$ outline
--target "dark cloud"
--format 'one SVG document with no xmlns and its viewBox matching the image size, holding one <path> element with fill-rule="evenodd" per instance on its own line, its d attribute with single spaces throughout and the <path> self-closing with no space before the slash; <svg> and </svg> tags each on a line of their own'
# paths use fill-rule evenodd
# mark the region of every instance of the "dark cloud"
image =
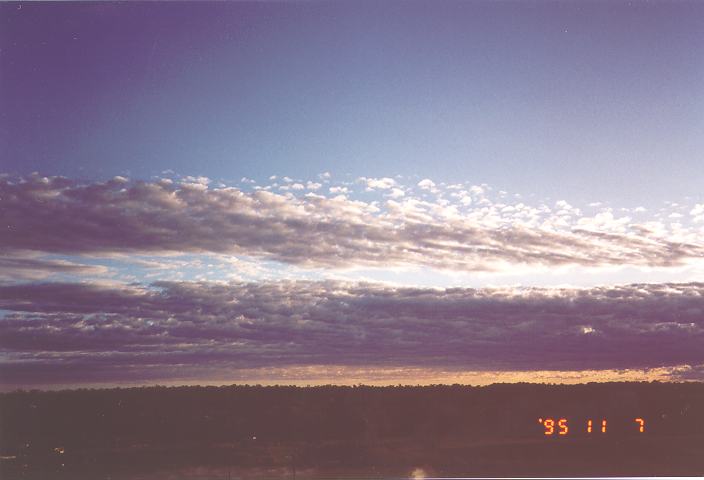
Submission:
<svg viewBox="0 0 704 480">
<path fill-rule="evenodd" d="M 101 275 L 107 272 L 107 267 L 82 264 L 65 260 L 35 258 L 32 256 L 24 256 L 20 253 L 12 256 L 4 256 L 0 255 L 0 282 L 5 281 L 14 281 L 41 280 L 55 274 Z"/>
<path fill-rule="evenodd" d="M 673 380 L 682 381 L 697 381 L 704 382 L 704 365 L 697 365 L 693 366 L 688 366 L 685 368 L 678 369 L 673 376 Z"/>
<path fill-rule="evenodd" d="M 0 178 L 0 225 L 0 247 L 8 256 L 19 250 L 47 253 L 80 254 L 199 252 L 245 254 L 303 266 L 326 267 L 417 265 L 464 271 L 491 270 L 517 264 L 598 266 L 609 265 L 673 266 L 704 255 L 702 243 L 675 238 L 666 238 L 638 225 L 626 226 L 605 214 L 596 223 L 588 218 L 574 219 L 566 226 L 554 227 L 566 218 L 559 212 L 538 222 L 522 223 L 525 207 L 482 206 L 464 215 L 445 203 L 423 203 L 416 199 L 391 200 L 381 205 L 336 197 L 279 195 L 266 191 L 244 192 L 235 188 L 210 188 L 201 180 L 190 182 L 131 182 L 118 178 L 102 183 L 81 183 L 61 177 L 45 178 L 37 175 L 21 179 Z"/>
<path fill-rule="evenodd" d="M 167 376 L 176 369 L 198 369 L 206 379 L 209 371 L 330 364 L 354 367 L 419 367 L 452 370 L 556 370 L 625 369 L 704 364 L 704 284 L 637 284 L 611 288 L 573 289 L 453 289 L 396 288 L 378 284 L 288 281 L 284 282 L 222 284 L 161 281 L 150 286 L 102 286 L 87 284 L 26 284 L 0 287 L 0 308 L 6 311 L 0 322 L 0 346 L 7 360 L 1 370 L 4 383 L 24 375 L 25 381 L 43 382 L 61 365 L 65 376 L 84 379 L 103 376 L 103 380 L 132 380 L 153 371 Z"/>
</svg>

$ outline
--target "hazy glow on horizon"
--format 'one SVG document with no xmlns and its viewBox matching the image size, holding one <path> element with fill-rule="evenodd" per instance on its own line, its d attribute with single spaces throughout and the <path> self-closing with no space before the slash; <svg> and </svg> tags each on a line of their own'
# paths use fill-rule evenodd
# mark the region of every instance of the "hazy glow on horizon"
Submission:
<svg viewBox="0 0 704 480">
<path fill-rule="evenodd" d="M 286 385 L 299 387 L 332 385 L 351 386 L 361 385 L 376 386 L 399 385 L 408 386 L 459 385 L 486 386 L 499 383 L 518 383 L 577 384 L 593 382 L 644 382 L 701 381 L 700 377 L 690 378 L 686 375 L 693 370 L 691 366 L 686 365 L 635 370 L 531 371 L 452 371 L 402 367 L 384 369 L 374 368 L 353 368 L 343 365 L 315 366 L 251 369 L 239 370 L 235 376 L 223 372 L 205 377 L 201 375 L 175 377 L 167 380 L 159 379 L 144 381 L 81 382 L 74 384 L 64 382 L 43 384 L 42 388 L 53 390 L 72 388 L 127 388 L 155 384 L 168 387 L 189 386 L 261 385 L 266 386 Z M 0 391 L 7 391 L 19 388 L 36 388 L 35 384 L 18 384 L 1 387 Z"/>
</svg>

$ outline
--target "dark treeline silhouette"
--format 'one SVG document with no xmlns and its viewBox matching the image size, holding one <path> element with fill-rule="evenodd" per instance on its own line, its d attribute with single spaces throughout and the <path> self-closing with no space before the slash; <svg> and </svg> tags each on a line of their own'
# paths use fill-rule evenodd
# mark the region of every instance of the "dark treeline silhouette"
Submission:
<svg viewBox="0 0 704 480">
<path fill-rule="evenodd" d="M 152 387 L 96 390 L 24 391 L 0 394 L 0 478 L 135 478 L 136 473 L 199 466 L 227 468 L 279 467 L 290 474 L 312 471 L 403 475 L 418 467 L 437 475 L 694 475 L 704 474 L 704 383 L 597 383 L 578 385 L 499 384 L 486 387 L 443 385 L 423 387 L 322 386 L 318 387 L 262 386 L 192 387 Z M 538 418 L 567 419 L 568 433 L 547 435 Z M 645 432 L 640 432 L 636 418 L 645 419 Z M 606 434 L 599 431 L 604 418 L 609 422 Z M 595 426 L 590 434 L 585 428 L 590 418 Z"/>
</svg>

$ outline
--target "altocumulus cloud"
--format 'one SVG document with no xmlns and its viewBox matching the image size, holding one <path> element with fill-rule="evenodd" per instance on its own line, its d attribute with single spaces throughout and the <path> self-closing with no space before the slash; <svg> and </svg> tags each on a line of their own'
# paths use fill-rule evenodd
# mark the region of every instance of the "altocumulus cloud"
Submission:
<svg viewBox="0 0 704 480">
<path fill-rule="evenodd" d="M 209 187 L 207 180 L 135 182 L 119 177 L 105 182 L 82 183 L 66 178 L 34 175 L 23 178 L 0 177 L 0 224 L 0 253 L 7 257 L 32 252 L 40 254 L 99 255 L 118 253 L 218 253 L 241 254 L 299 266 L 320 268 L 381 267 L 411 265 L 458 271 L 501 271 L 517 265 L 644 266 L 673 267 L 704 256 L 701 232 L 694 221 L 690 227 L 680 222 L 674 228 L 655 220 L 637 222 L 628 217 L 617 217 L 608 209 L 589 217 L 563 201 L 552 207 L 488 201 L 481 187 L 441 186 L 420 182 L 416 194 L 410 188 L 393 197 L 364 201 L 342 194 L 326 196 L 311 192 L 277 194 L 266 188 L 248 191 L 237 187 Z M 398 186 L 393 179 L 363 179 L 366 189 L 381 190 Z"/>
<path fill-rule="evenodd" d="M 37 258 L 36 253 L 24 254 L 20 252 L 14 252 L 14 254 L 5 256 L 0 255 L 0 282 L 10 282 L 34 280 L 40 280 L 53 273 L 62 273 L 82 275 L 102 275 L 107 273 L 108 269 L 102 266 L 87 265 L 60 259 L 47 259 Z"/>
<path fill-rule="evenodd" d="M 264 283 L 159 282 L 149 285 L 104 285 L 69 283 L 20 284 L 0 286 L 0 309 L 5 311 L 0 326 L 0 344 L 5 357 L 0 373 L 3 384 L 85 381 L 120 381 L 175 378 L 184 372 L 198 370 L 199 379 L 227 371 L 232 376 L 246 369 L 336 365 L 352 368 L 430 368 L 448 371 L 508 371 L 634 369 L 684 366 L 689 379 L 698 376 L 704 363 L 704 283 L 671 284 L 636 284 L 605 288 L 577 289 L 466 289 L 402 288 L 379 284 L 331 281 L 281 281 Z"/>
</svg>

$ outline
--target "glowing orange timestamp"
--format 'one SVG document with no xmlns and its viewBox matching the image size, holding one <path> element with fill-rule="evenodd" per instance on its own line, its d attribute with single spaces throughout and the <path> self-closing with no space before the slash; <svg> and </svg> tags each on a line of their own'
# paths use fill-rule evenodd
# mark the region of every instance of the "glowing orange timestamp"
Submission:
<svg viewBox="0 0 704 480">
<path fill-rule="evenodd" d="M 564 418 L 561 418 L 556 421 L 551 418 L 539 418 L 538 423 L 542 424 L 545 429 L 544 431 L 544 435 L 549 436 L 557 434 L 558 435 L 567 435 L 569 431 L 568 420 Z M 645 432 L 645 421 L 641 418 L 635 418 L 634 421 L 637 424 L 638 432 L 642 433 Z M 594 425 L 593 420 L 589 419 L 586 425 L 586 433 L 592 433 Z M 602 434 L 607 432 L 607 420 L 602 418 L 600 430 Z"/>
</svg>

